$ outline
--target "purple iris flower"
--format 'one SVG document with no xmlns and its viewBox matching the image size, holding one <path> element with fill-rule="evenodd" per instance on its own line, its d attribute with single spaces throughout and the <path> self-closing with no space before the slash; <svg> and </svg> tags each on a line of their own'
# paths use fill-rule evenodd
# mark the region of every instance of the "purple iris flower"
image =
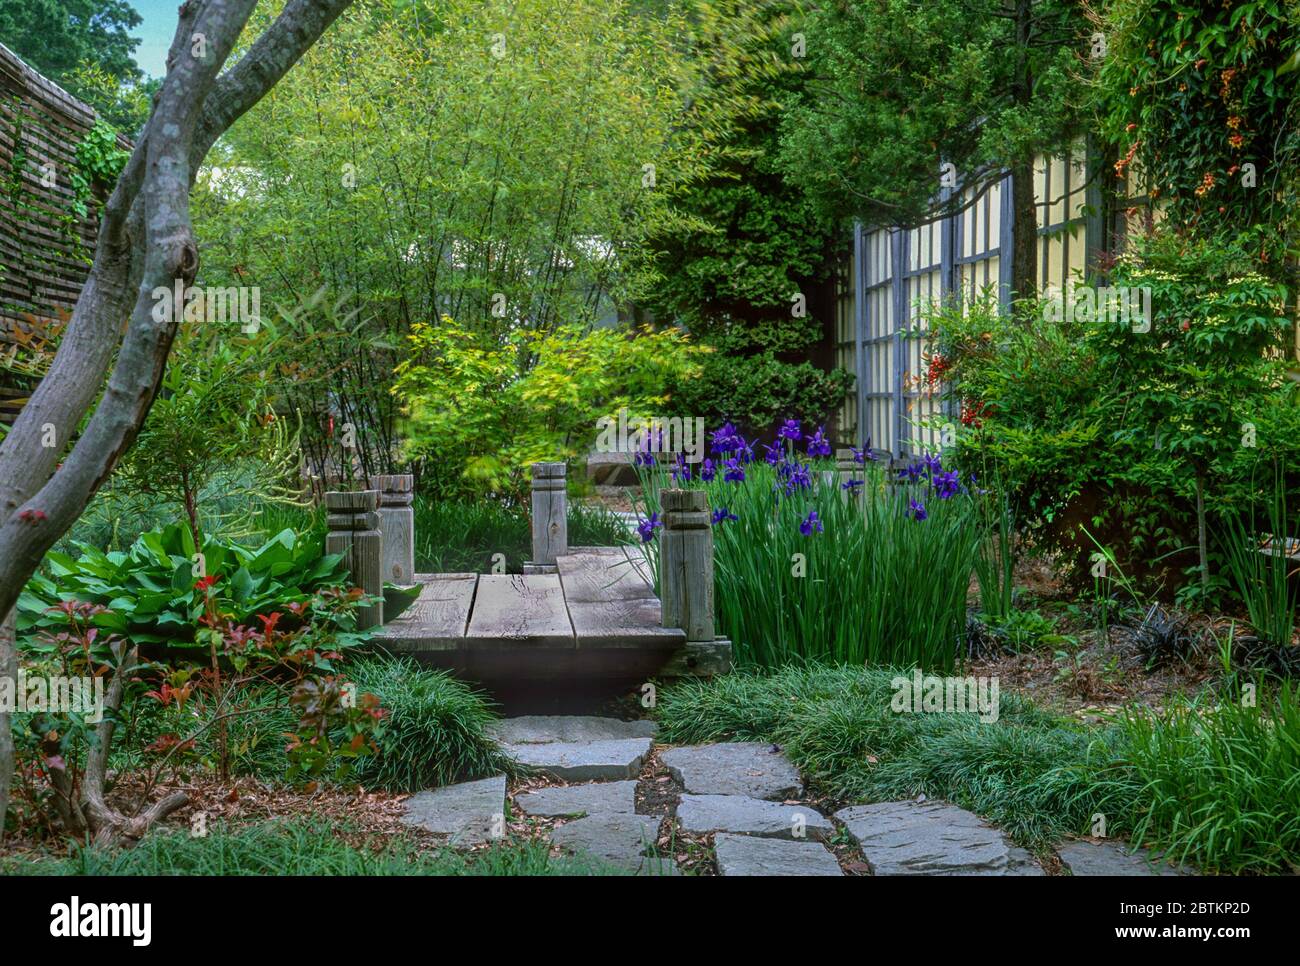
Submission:
<svg viewBox="0 0 1300 966">
<path fill-rule="evenodd" d="M 908 515 L 912 517 L 915 521 L 922 521 L 926 519 L 928 515 L 924 504 L 910 499 L 909 504 Z"/>
<path fill-rule="evenodd" d="M 732 458 L 725 461 L 725 465 L 724 482 L 733 482 L 735 483 L 744 482 L 745 478 L 745 472 L 738 459 Z"/>
<path fill-rule="evenodd" d="M 819 426 L 815 434 L 808 438 L 808 443 L 807 450 L 809 455 L 813 457 L 822 456 L 829 456 L 831 453 L 831 447 L 829 442 L 824 435 L 824 427 Z"/>
<path fill-rule="evenodd" d="M 639 523 L 637 529 L 643 543 L 647 543 L 654 539 L 656 529 L 661 528 L 662 524 L 659 520 L 657 512 L 651 514 L 650 518 Z"/>
<path fill-rule="evenodd" d="M 679 453 L 677 456 L 676 462 L 671 474 L 672 479 L 674 483 L 688 482 L 692 479 L 690 465 L 686 463 L 684 455 Z"/>
<path fill-rule="evenodd" d="M 801 534 L 805 536 L 810 536 L 815 532 L 822 533 L 824 529 L 823 522 L 819 519 L 816 509 L 809 511 L 808 515 L 801 523 L 799 527 Z"/>
<path fill-rule="evenodd" d="M 778 437 L 796 442 L 801 438 L 801 425 L 799 421 L 791 418 L 785 420 L 778 432 Z"/>
<path fill-rule="evenodd" d="M 933 479 L 934 475 L 942 471 L 942 460 L 940 454 L 927 454 L 923 454 L 922 462 L 928 474 Z"/>
<path fill-rule="evenodd" d="M 947 471 L 933 476 L 932 485 L 937 492 L 940 499 L 946 500 L 956 495 L 961 488 L 957 470 Z"/>
<path fill-rule="evenodd" d="M 799 489 L 808 489 L 812 487 L 812 481 L 809 469 L 805 464 L 794 463 L 790 468 L 787 478 L 787 486 L 788 490 Z"/>
<path fill-rule="evenodd" d="M 766 444 L 761 444 L 766 451 L 765 458 L 766 463 L 773 465 L 778 464 L 782 458 L 782 454 L 780 448 Z"/>
<path fill-rule="evenodd" d="M 634 458 L 635 466 L 654 466 L 657 462 L 654 453 L 661 450 L 662 432 L 652 430 L 645 433 L 641 440 Z"/>
<path fill-rule="evenodd" d="M 723 454 L 733 452 L 743 440 L 741 440 L 734 425 L 729 420 L 720 428 L 713 432 L 711 442 L 713 453 Z"/>
<path fill-rule="evenodd" d="M 701 469 L 701 479 L 705 482 L 712 482 L 716 474 L 716 467 L 711 459 L 706 458 L 703 461 Z"/>
<path fill-rule="evenodd" d="M 738 520 L 737 516 L 729 511 L 725 506 L 712 512 L 712 522 L 715 526 L 725 522 Z"/>
<path fill-rule="evenodd" d="M 777 475 L 780 482 L 787 496 L 798 490 L 811 488 L 812 482 L 808 467 L 796 461 L 783 460 L 777 466 Z"/>
<path fill-rule="evenodd" d="M 856 492 L 856 490 L 864 485 L 865 481 L 851 479 L 841 484 L 841 489 L 843 490 Z"/>
<path fill-rule="evenodd" d="M 899 471 L 897 479 L 901 482 L 906 481 L 914 484 L 920 480 L 924 471 L 924 467 L 922 463 L 914 462 L 908 465 L 905 469 Z"/>
<path fill-rule="evenodd" d="M 749 441 L 745 440 L 743 436 L 736 435 L 736 457 L 743 463 L 750 463 L 754 461 L 754 453 L 752 445 Z"/>
</svg>

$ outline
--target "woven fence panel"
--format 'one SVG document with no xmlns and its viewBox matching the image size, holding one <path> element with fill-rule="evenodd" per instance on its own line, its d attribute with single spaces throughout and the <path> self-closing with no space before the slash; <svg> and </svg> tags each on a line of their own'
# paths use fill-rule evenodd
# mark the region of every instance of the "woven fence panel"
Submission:
<svg viewBox="0 0 1300 966">
<path fill-rule="evenodd" d="M 77 168 L 75 149 L 96 122 L 93 110 L 29 67 L 0 43 L 0 422 L 11 423 L 33 386 L 44 373 L 90 268 L 97 226 L 93 216 L 79 217 L 74 213 L 75 195 L 72 177 Z"/>
</svg>

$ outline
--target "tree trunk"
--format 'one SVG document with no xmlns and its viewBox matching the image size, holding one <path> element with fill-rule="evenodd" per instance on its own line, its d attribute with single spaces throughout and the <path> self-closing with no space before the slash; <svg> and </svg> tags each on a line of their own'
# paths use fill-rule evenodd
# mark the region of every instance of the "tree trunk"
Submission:
<svg viewBox="0 0 1300 966">
<path fill-rule="evenodd" d="M 138 659 L 138 651 L 119 644 L 113 646 L 118 663 L 110 678 L 104 701 L 103 719 L 95 728 L 95 740 L 87 747 L 84 770 L 80 777 L 69 771 L 58 738 L 49 738 L 43 750 L 48 778 L 53 794 L 52 805 L 66 831 L 71 837 L 103 846 L 114 845 L 137 841 L 158 821 L 189 803 L 188 794 L 177 792 L 167 795 L 136 815 L 126 815 L 108 805 L 105 796 L 108 768 L 118 716 L 125 693 L 126 685 L 133 673 Z"/>
<path fill-rule="evenodd" d="M 184 476 L 182 486 L 184 507 L 187 517 L 196 553 L 202 553 L 203 545 L 198 517 L 198 495 L 189 485 L 188 478 Z"/>
<path fill-rule="evenodd" d="M 1034 186 L 1033 162 L 1031 161 L 1012 167 L 1013 223 L 1012 286 L 1014 300 L 1035 298 L 1037 291 L 1038 228 Z"/>
<path fill-rule="evenodd" d="M 1012 300 L 1033 299 L 1037 293 L 1038 224 L 1034 190 L 1034 157 L 1030 155 L 1011 164 L 1013 223 L 1012 282 Z M 1033 39 L 1033 0 L 1016 0 L 1015 22 L 1016 40 L 1016 65 L 1012 88 L 1012 99 L 1017 108 L 1028 109 L 1033 97 L 1033 78 L 1029 55 L 1030 45 Z"/>
<path fill-rule="evenodd" d="M 11 726 L 10 713 L 0 710 L 0 843 L 4 839 L 5 822 L 15 768 L 15 749 Z M 17 659 L 15 645 L 15 614 L 11 612 L 0 625 L 0 680 L 10 680 L 17 688 Z"/>
<path fill-rule="evenodd" d="M 288 0 L 278 17 L 231 68 L 221 71 L 257 0 L 185 0 L 168 58 L 168 70 L 151 116 L 104 209 L 93 264 L 56 357 L 0 446 L 0 614 L 9 610 L 47 552 L 72 525 L 133 442 L 152 405 L 169 354 L 178 318 L 155 322 L 153 291 L 191 283 L 197 270 L 197 250 L 189 220 L 189 192 L 202 161 L 219 136 L 278 82 L 352 0 Z M 54 426 L 59 447 L 41 446 L 45 423 Z M 106 388 L 103 378 L 111 363 L 114 367 Z M 83 426 L 70 452 L 66 447 Z"/>
<path fill-rule="evenodd" d="M 157 394 L 181 313 L 175 305 L 168 319 L 155 321 L 153 291 L 190 285 L 197 271 L 198 250 L 190 225 L 189 194 L 202 162 L 218 137 L 270 90 L 350 4 L 352 0 L 287 0 L 278 16 L 230 68 L 222 71 L 258 0 L 184 0 L 167 60 L 167 71 L 149 119 L 104 208 L 92 265 L 55 358 L 0 445 L 0 615 L 11 612 L 21 591 L 51 547 L 70 528 L 135 439 Z M 80 786 L 63 767 L 48 768 L 56 805 L 69 829 L 102 842 L 141 837 L 150 825 L 186 803 L 185 794 L 171 794 L 136 816 L 124 816 L 104 804 L 107 758 L 116 724 L 111 713 L 99 726 Z M 14 765 L 8 717 L 0 715 L 0 802 L 6 807 Z M 0 632 L 0 674 L 15 668 L 12 616 Z M 133 653 L 114 674 L 105 705 L 116 710 L 121 701 Z M 57 447 L 43 445 L 47 424 L 53 426 Z"/>
<path fill-rule="evenodd" d="M 1198 471 L 1196 475 L 1196 503 L 1199 563 L 1202 591 L 1209 591 L 1209 577 L 1207 539 L 1207 527 L 1204 497 L 1204 480 L 1203 473 Z"/>
</svg>

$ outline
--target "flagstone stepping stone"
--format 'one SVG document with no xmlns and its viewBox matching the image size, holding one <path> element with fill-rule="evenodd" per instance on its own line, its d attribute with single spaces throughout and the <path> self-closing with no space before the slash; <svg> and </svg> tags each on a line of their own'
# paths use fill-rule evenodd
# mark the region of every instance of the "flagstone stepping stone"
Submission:
<svg viewBox="0 0 1300 966">
<path fill-rule="evenodd" d="M 1127 845 L 1109 842 L 1072 841 L 1058 846 L 1056 851 L 1065 867 L 1075 876 L 1175 876 L 1192 874 L 1190 870 L 1172 865 L 1158 854 L 1145 849 L 1130 850 Z"/>
<path fill-rule="evenodd" d="M 508 744 L 502 746 L 503 752 L 518 764 L 558 779 L 571 782 L 599 781 L 633 778 L 639 774 L 645 758 L 651 751 L 652 738 L 577 742 L 558 742 L 542 744 Z"/>
<path fill-rule="evenodd" d="M 660 759 L 675 779 L 682 783 L 686 792 L 692 794 L 738 795 L 761 799 L 778 800 L 799 796 L 803 787 L 798 772 L 785 756 L 770 743 L 732 742 L 672 748 L 662 752 Z"/>
<path fill-rule="evenodd" d="M 655 845 L 660 821 L 659 817 L 631 814 L 606 813 L 593 815 L 566 823 L 551 832 L 551 843 L 571 851 L 582 852 L 629 871 L 640 872 L 646 865 L 646 853 Z M 651 868 L 647 873 L 669 874 L 662 863 L 651 863 Z"/>
<path fill-rule="evenodd" d="M 635 812 L 635 793 L 637 781 L 615 781 L 542 788 L 515 795 L 515 804 L 528 814 L 545 817 L 565 817 L 614 813 L 631 814 Z"/>
<path fill-rule="evenodd" d="M 645 720 L 626 721 L 592 716 L 539 716 L 508 718 L 489 726 L 488 733 L 501 744 L 503 752 L 518 764 L 565 781 L 586 781 L 628 779 L 638 775 L 645 757 L 650 753 L 655 724 Z"/>
<path fill-rule="evenodd" d="M 538 744 L 560 742 L 568 743 L 653 737 L 656 725 L 653 721 L 643 719 L 628 721 L 604 717 L 573 715 L 529 715 L 499 720 L 486 727 L 489 735 L 504 744 Z"/>
<path fill-rule="evenodd" d="M 942 801 L 897 801 L 845 808 L 835 814 L 857 842 L 875 875 L 1042 875 L 1042 871 L 1024 851 L 1013 846 L 1000 831 L 986 824 L 971 812 Z"/>
<path fill-rule="evenodd" d="M 406 801 L 401 820 L 404 824 L 415 826 L 435 834 L 447 836 L 453 845 L 475 845 L 504 835 L 504 807 L 507 777 L 500 775 L 485 779 L 445 786 L 419 792 Z"/>
<path fill-rule="evenodd" d="M 1017 876 L 1046 876 L 1046 874 L 1031 853 L 1020 847 L 1013 846 L 1008 850 L 1009 862 L 1009 871 L 1005 874 Z"/>
<path fill-rule="evenodd" d="M 715 838 L 715 850 L 718 872 L 720 876 L 841 876 L 843 873 L 833 853 L 818 841 L 798 841 L 719 833 Z"/>
<path fill-rule="evenodd" d="M 727 832 L 775 838 L 826 838 L 833 830 L 831 822 L 815 810 L 806 806 L 791 806 L 745 796 L 727 795 L 696 795 L 686 794 L 681 796 L 676 815 L 683 831 L 693 834 L 706 834 L 710 832 Z"/>
</svg>

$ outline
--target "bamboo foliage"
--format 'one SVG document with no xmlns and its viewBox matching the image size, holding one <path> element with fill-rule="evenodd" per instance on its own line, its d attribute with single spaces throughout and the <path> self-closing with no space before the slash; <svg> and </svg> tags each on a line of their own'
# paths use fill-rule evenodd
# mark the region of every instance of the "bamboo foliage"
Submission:
<svg viewBox="0 0 1300 966">
<path fill-rule="evenodd" d="M 640 14 L 625 0 L 581 0 L 558 7 L 543 0 L 449 0 L 434 23 L 415 23 L 416 13 L 382 15 L 376 3 L 357 4 L 332 35 L 229 136 L 226 154 L 207 171 L 198 215 L 214 245 L 206 254 L 208 271 L 237 275 L 272 288 L 274 301 L 299 301 L 323 284 L 397 329 L 442 315 L 499 329 L 517 324 L 546 328 L 562 322 L 593 322 L 637 286 L 619 256 L 673 220 L 672 190 L 706 174 L 720 130 L 746 108 L 743 103 L 695 105 L 689 97 L 707 71 L 725 69 L 738 55 L 727 31 L 742 38 L 751 28 L 739 13 L 718 22 L 675 5 L 659 15 Z"/>
</svg>

